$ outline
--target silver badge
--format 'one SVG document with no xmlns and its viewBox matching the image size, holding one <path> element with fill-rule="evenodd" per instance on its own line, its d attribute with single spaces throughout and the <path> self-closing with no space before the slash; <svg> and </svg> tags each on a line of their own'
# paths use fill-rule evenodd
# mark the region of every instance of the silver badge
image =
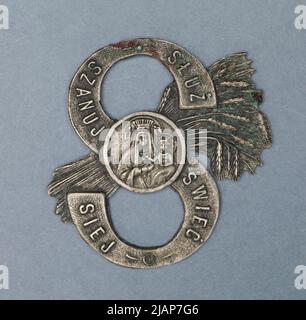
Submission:
<svg viewBox="0 0 306 320">
<path fill-rule="evenodd" d="M 207 241 L 217 221 L 219 210 L 219 193 L 215 182 L 205 165 L 201 164 L 198 155 L 202 153 L 210 159 L 210 170 L 216 178 L 238 180 L 245 170 L 253 174 L 257 166 L 261 165 L 260 155 L 262 150 L 271 146 L 271 134 L 267 118 L 259 109 L 262 98 L 262 91 L 257 89 L 251 78 L 254 71 L 250 66 L 251 62 L 245 53 L 238 53 L 218 61 L 206 69 L 200 61 L 183 48 L 167 41 L 154 39 L 136 39 L 110 45 L 95 52 L 83 63 L 74 76 L 69 89 L 69 115 L 74 128 L 82 140 L 91 150 L 90 154 L 82 159 L 63 166 L 56 169 L 48 190 L 50 195 L 57 198 L 56 214 L 60 214 L 63 222 L 73 222 L 84 240 L 97 252 L 109 260 L 122 266 L 137 268 L 159 267 L 177 262 L 189 256 Z M 163 246 L 146 248 L 134 246 L 123 241 L 113 228 L 107 210 L 107 200 L 120 186 L 134 192 L 145 193 L 160 190 L 170 185 L 177 191 L 183 202 L 185 210 L 184 219 L 179 230 L 170 242 Z M 116 122 L 106 114 L 100 101 L 100 88 L 106 73 L 114 63 L 126 58 L 138 55 L 147 55 L 159 59 L 173 75 L 174 81 L 164 91 L 160 103 L 155 112 L 139 112 L 131 114 Z"/>
</svg>

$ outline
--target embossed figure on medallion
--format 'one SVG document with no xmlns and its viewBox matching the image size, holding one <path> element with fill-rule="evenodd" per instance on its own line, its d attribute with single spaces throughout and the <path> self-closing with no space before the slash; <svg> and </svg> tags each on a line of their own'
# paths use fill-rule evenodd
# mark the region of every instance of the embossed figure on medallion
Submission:
<svg viewBox="0 0 306 320">
<path fill-rule="evenodd" d="M 185 142 L 183 134 L 171 121 L 161 115 L 150 112 L 143 112 L 130 115 L 119 121 L 111 128 L 106 138 L 103 150 L 104 163 L 112 178 L 119 184 L 132 191 L 139 192 L 151 192 L 159 190 L 171 184 L 179 175 L 185 163 Z"/>
</svg>

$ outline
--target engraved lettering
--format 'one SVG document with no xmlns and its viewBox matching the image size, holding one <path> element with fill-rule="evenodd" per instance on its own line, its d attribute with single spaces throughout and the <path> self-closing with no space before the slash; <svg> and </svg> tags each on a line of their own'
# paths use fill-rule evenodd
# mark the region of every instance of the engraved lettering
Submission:
<svg viewBox="0 0 306 320">
<path fill-rule="evenodd" d="M 102 245 L 100 249 L 104 254 L 105 252 L 105 254 L 109 252 L 112 247 L 115 247 L 113 246 L 117 243 L 114 241 L 112 241 L 108 246 L 105 244 Z"/>
<path fill-rule="evenodd" d="M 93 118 L 96 114 L 96 112 L 94 112 L 89 115 L 83 118 L 83 123 L 87 125 L 92 123 L 98 120 L 99 118 L 97 117 Z"/>
<path fill-rule="evenodd" d="M 95 208 L 94 204 L 89 203 L 87 204 L 83 205 L 85 204 L 80 205 L 79 210 L 79 212 L 83 215 L 89 213 L 93 213 L 95 212 Z"/>
<path fill-rule="evenodd" d="M 194 94 L 192 93 L 188 96 L 190 96 L 190 101 L 193 102 L 197 99 L 203 100 L 207 100 L 207 99 L 212 97 L 212 95 L 209 91 L 208 93 L 205 93 L 200 96 L 201 95 Z"/>
<path fill-rule="evenodd" d="M 91 131 L 90 132 L 93 137 L 98 136 L 102 131 L 103 130 L 106 128 L 103 126 L 101 128 L 97 130 L 96 128 L 91 129 Z"/>
<path fill-rule="evenodd" d="M 100 219 L 96 218 L 91 220 L 90 220 L 84 223 L 83 226 L 86 227 L 98 221 Z"/>
<path fill-rule="evenodd" d="M 196 215 L 194 215 L 192 221 L 193 223 L 202 224 L 204 228 L 205 228 L 208 222 L 208 219 L 200 217 Z"/>
<path fill-rule="evenodd" d="M 86 74 L 84 73 L 82 73 L 80 77 L 80 80 L 85 79 L 87 83 L 91 86 L 92 86 L 94 85 L 96 80 L 94 79 L 90 81 Z"/>
<path fill-rule="evenodd" d="M 195 209 L 201 211 L 210 211 L 211 209 L 211 207 L 209 206 L 196 206 Z"/>
<path fill-rule="evenodd" d="M 186 237 L 191 239 L 196 242 L 200 240 L 201 238 L 200 234 L 192 229 L 188 229 L 186 232 Z"/>
<path fill-rule="evenodd" d="M 194 77 L 185 81 L 185 85 L 187 88 L 191 88 L 196 86 L 200 84 L 199 77 L 197 76 Z"/>
<path fill-rule="evenodd" d="M 198 187 L 198 188 L 193 191 L 192 190 L 192 195 L 194 195 L 193 198 L 195 200 L 208 199 L 206 186 L 203 183 L 202 185 Z"/>
<path fill-rule="evenodd" d="M 91 91 L 85 89 L 77 88 L 76 89 L 78 93 L 77 92 L 77 97 L 89 95 L 91 94 Z"/>
<path fill-rule="evenodd" d="M 105 229 L 104 231 L 103 227 L 99 226 L 101 227 L 98 228 L 90 234 L 90 238 L 94 241 L 98 239 L 100 234 L 101 232 L 101 234 L 105 234 Z"/>
<path fill-rule="evenodd" d="M 82 108 L 79 109 L 82 111 L 90 109 L 95 108 L 95 105 L 93 104 L 93 100 L 91 100 L 81 103 L 79 103 L 78 106 Z"/>
<path fill-rule="evenodd" d="M 89 69 L 90 69 L 95 73 L 93 74 L 97 75 L 101 74 L 102 70 L 102 68 L 94 61 L 90 61 L 88 64 Z"/>
<path fill-rule="evenodd" d="M 178 59 L 181 55 L 181 52 L 177 50 L 176 50 L 174 51 L 173 51 L 172 55 L 168 57 L 168 62 L 172 65 L 176 63 L 177 61 L 177 57 Z"/>
<path fill-rule="evenodd" d="M 192 65 L 188 62 L 187 63 L 181 66 L 177 69 L 180 75 L 182 75 L 182 71 L 188 67 Z"/>
<path fill-rule="evenodd" d="M 185 185 L 189 185 L 194 181 L 195 181 L 197 177 L 196 173 L 192 172 L 189 172 L 187 177 L 185 177 L 183 178 L 183 182 Z"/>
</svg>

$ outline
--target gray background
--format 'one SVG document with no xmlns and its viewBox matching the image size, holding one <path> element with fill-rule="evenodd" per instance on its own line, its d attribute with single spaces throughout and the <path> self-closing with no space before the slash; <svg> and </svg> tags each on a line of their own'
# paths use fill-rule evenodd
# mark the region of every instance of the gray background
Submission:
<svg viewBox="0 0 306 320">
<path fill-rule="evenodd" d="M 305 70 L 306 30 L 296 30 L 294 26 L 294 7 L 303 1 L 274 0 L 268 1 L 170 1 L 15 1 L 2 0 L 10 9 L 10 30 L 0 30 L 0 162 L 0 264 L 8 265 L 10 272 L 10 290 L 0 290 L 0 299 L 14 298 L 141 299 L 229 299 L 306 298 L 305 290 L 297 291 L 294 286 L 294 267 L 299 264 L 306 264 L 305 129 L 306 110 L 305 101 Z M 223 56 L 240 51 L 248 51 L 257 72 L 254 78 L 258 87 L 265 89 L 265 100 L 262 109 L 269 117 L 273 131 L 273 147 L 262 154 L 265 165 L 253 176 L 246 174 L 237 184 L 229 181 L 219 183 L 222 199 L 220 219 L 209 242 L 189 259 L 175 265 L 155 270 L 134 270 L 115 266 L 99 256 L 82 241 L 73 225 L 64 225 L 53 213 L 56 200 L 47 196 L 47 188 L 53 169 L 87 154 L 88 150 L 73 131 L 67 116 L 67 95 L 69 82 L 81 62 L 94 51 L 110 43 L 137 37 L 159 37 L 178 43 L 194 53 L 207 66 Z M 155 194 L 137 195 L 121 189 L 111 200 L 112 217 L 119 232 L 124 238 L 137 244 L 154 245 L 165 243 L 176 231 L 184 214 L 178 195 L 169 189 Z M 111 70 L 103 87 L 103 97 L 108 113 L 117 118 L 137 110 L 154 110 L 164 87 L 172 80 L 161 64 L 150 58 L 134 58 L 118 64 Z"/>
</svg>

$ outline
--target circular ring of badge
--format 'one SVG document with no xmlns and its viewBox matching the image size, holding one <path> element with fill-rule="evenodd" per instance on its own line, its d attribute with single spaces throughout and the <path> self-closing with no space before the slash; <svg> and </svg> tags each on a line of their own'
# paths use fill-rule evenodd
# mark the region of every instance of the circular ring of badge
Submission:
<svg viewBox="0 0 306 320">
<path fill-rule="evenodd" d="M 214 87 L 211 79 L 207 71 L 198 59 L 183 48 L 173 43 L 164 40 L 154 39 L 136 39 L 121 42 L 107 46 L 93 53 L 79 68 L 72 80 L 69 88 L 68 107 L 70 119 L 73 126 L 77 133 L 85 144 L 93 151 L 97 153 L 100 147 L 99 140 L 99 135 L 103 129 L 111 127 L 115 121 L 105 113 L 101 99 L 101 86 L 107 72 L 115 63 L 124 59 L 135 56 L 144 55 L 156 58 L 170 71 L 177 85 L 180 104 L 181 108 L 195 108 L 210 107 L 216 104 L 216 97 Z M 195 99 L 196 94 L 206 95 L 207 99 Z M 193 86 L 196 82 L 197 86 Z"/>
<path fill-rule="evenodd" d="M 188 257 L 201 247 L 208 239 L 217 221 L 219 210 L 219 195 L 217 187 L 213 179 L 200 163 L 194 163 L 192 166 L 186 165 L 179 178 L 171 185 L 177 193 L 178 192 L 183 203 L 185 212 L 183 221 L 179 229 L 173 238 L 169 242 L 162 246 L 154 247 L 140 247 L 129 243 L 123 240 L 114 229 L 107 211 L 106 199 L 103 193 L 68 193 L 68 202 L 72 218 L 81 236 L 96 252 L 115 264 L 127 267 L 136 268 L 154 268 L 176 263 Z"/>
</svg>

